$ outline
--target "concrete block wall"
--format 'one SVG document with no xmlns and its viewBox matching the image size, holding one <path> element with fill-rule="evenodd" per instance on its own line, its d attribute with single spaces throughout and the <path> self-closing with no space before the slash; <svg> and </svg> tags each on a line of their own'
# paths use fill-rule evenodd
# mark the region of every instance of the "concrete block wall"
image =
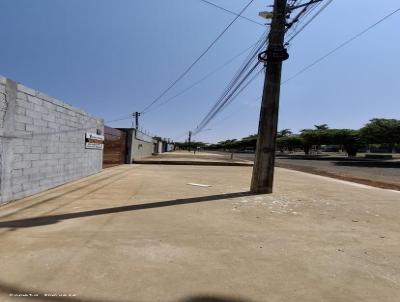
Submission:
<svg viewBox="0 0 400 302">
<path fill-rule="evenodd" d="M 152 156 L 155 152 L 155 148 L 156 140 L 155 140 L 151 137 L 135 129 L 135 133 L 132 146 L 133 151 L 132 162 L 135 160 L 140 160 L 147 157 Z"/>
<path fill-rule="evenodd" d="M 85 149 L 85 132 L 95 133 L 104 131 L 104 121 L 33 89 L 26 87 L 11 80 L 0 76 L 0 204 L 31 195 L 73 180 L 99 172 L 102 168 L 102 150 Z"/>
<path fill-rule="evenodd" d="M 127 133 L 127 144 L 128 150 L 127 159 L 127 163 L 132 163 L 137 160 L 140 160 L 146 157 L 152 156 L 155 153 L 157 141 L 151 137 L 133 128 L 121 128 L 119 129 Z"/>
</svg>

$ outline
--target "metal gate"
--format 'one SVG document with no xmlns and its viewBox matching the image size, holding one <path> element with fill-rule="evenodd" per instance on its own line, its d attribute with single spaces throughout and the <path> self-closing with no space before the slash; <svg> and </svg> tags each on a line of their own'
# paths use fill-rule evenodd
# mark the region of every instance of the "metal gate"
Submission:
<svg viewBox="0 0 400 302">
<path fill-rule="evenodd" d="M 104 140 L 103 163 L 103 168 L 106 168 L 118 165 L 125 164 L 125 161 L 127 152 L 126 133 L 120 130 L 106 126 L 104 128 Z"/>
</svg>

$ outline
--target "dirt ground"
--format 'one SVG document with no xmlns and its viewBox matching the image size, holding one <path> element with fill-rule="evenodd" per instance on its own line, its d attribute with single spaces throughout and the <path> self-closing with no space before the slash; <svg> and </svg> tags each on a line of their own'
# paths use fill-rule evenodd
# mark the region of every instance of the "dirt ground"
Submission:
<svg viewBox="0 0 400 302">
<path fill-rule="evenodd" d="M 0 301 L 138 301 L 196 302 L 203 301 L 269 301 L 346 302 L 363 301 L 398 302 L 400 294 L 400 193 L 284 169 L 277 169 L 274 195 L 252 195 L 248 193 L 251 171 L 251 167 L 124 165 L 105 170 L 98 174 L 10 204 L 0 208 Z M 14 296 L 32 294 L 32 298 Z M 61 300 L 54 295 L 65 295 Z"/>
</svg>

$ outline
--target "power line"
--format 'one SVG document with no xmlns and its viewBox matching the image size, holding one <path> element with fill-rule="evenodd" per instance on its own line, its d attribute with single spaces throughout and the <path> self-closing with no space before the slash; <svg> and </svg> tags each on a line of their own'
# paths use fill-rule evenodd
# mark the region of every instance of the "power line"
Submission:
<svg viewBox="0 0 400 302">
<path fill-rule="evenodd" d="M 349 39 L 342 43 L 338 46 L 326 54 L 304 68 L 290 78 L 281 83 L 282 85 L 295 78 L 312 67 L 331 55 L 345 46 L 363 35 L 398 12 L 400 11 L 400 7 L 382 18 L 373 24 Z M 330 0 L 310 19 L 302 26 L 298 32 L 291 36 L 291 40 L 309 24 L 330 4 L 331 4 L 333 0 Z M 213 119 L 220 110 L 216 110 L 218 111 L 207 116 L 207 120 L 203 119 L 203 120 L 195 130 L 194 134 L 200 133 L 203 128 Z M 223 104 L 218 107 L 222 109 L 228 105 L 229 100 L 233 95 L 232 93 L 226 100 Z M 303 16 L 308 16 L 318 5 L 316 5 L 308 12 Z M 243 91 L 245 87 L 238 91 L 238 93 L 234 95 L 234 99 Z M 251 83 L 247 82 L 246 87 Z"/>
<path fill-rule="evenodd" d="M 231 63 L 242 55 L 250 49 L 254 47 L 258 44 L 260 40 L 258 40 L 258 41 L 240 52 L 234 56 L 232 57 L 224 63 L 219 66 L 199 80 L 190 85 L 176 94 L 166 100 L 158 105 L 157 107 L 153 107 L 153 109 L 159 108 L 160 107 L 168 103 L 174 99 L 180 96 L 188 91 L 201 83 Z M 264 32 L 261 39 L 263 39 L 265 35 L 265 33 Z M 150 109 L 146 111 L 148 112 L 152 109 Z"/>
<path fill-rule="evenodd" d="M 312 11 L 321 4 L 323 0 L 318 1 L 320 2 L 309 2 L 307 6 L 306 4 L 299 13 L 293 18 L 291 22 L 289 22 L 287 26 L 287 30 L 289 30 L 294 24 L 296 29 L 297 28 L 299 24 L 303 22 L 309 14 L 311 14 Z M 292 11 L 294 9 L 292 5 L 291 8 Z M 304 17 L 301 19 L 299 18 Z"/>
<path fill-rule="evenodd" d="M 242 86 L 258 64 L 258 61 L 255 66 L 242 78 L 242 75 L 249 66 L 252 61 L 251 57 L 244 65 L 234 77 L 232 81 L 230 82 L 222 95 L 203 119 L 194 131 L 193 130 L 194 135 L 202 131 L 211 121 L 216 115 L 230 104 L 250 83 L 258 74 L 251 80 L 246 83 L 243 87 Z M 294 18 L 292 25 L 300 20 L 301 16 L 306 14 L 310 15 L 310 6 L 312 10 L 318 5 L 320 1 L 311 1 L 297 6 L 297 8 L 303 7 L 299 14 Z M 324 5 L 300 30 L 300 31 L 304 29 L 307 25 L 319 15 L 333 0 L 328 0 L 329 2 Z M 297 0 L 293 0 L 287 3 L 290 5 L 287 7 L 295 7 L 298 1 Z M 297 31 L 293 36 L 293 39 L 298 33 Z M 285 31 L 289 28 L 288 26 Z M 261 48 L 257 50 L 260 51 Z"/>
<path fill-rule="evenodd" d="M 227 31 L 235 22 L 247 8 L 251 5 L 254 0 L 250 0 L 248 3 L 240 12 L 228 25 L 201 54 L 188 68 L 186 68 L 184 72 L 174 81 L 157 97 L 147 106 L 143 109 L 141 113 L 144 113 L 160 99 L 173 87 L 200 61 L 205 55 L 216 43 Z"/>
<path fill-rule="evenodd" d="M 288 43 L 290 42 L 300 33 L 324 10 L 334 1 L 332 0 L 327 0 L 327 1 L 316 14 L 315 14 L 307 21 L 306 22 L 303 26 L 294 33 L 286 43 Z"/>
<path fill-rule="evenodd" d="M 227 104 L 234 100 L 251 82 L 255 79 L 259 72 L 249 81 L 242 87 L 242 86 L 248 78 L 251 75 L 258 65 L 258 61 L 246 74 L 237 84 L 234 88 L 230 89 L 228 94 L 223 98 L 217 102 L 209 112 L 203 119 L 193 132 L 193 135 L 195 135 L 205 128 L 217 114 L 225 108 Z"/>
<path fill-rule="evenodd" d="M 287 36 L 289 37 L 285 37 L 285 40 L 290 40 L 295 39 L 293 38 L 301 32 L 297 30 L 302 23 L 305 23 L 303 22 L 309 19 L 307 17 L 311 15 L 313 11 L 319 7 L 323 2 L 325 0 L 320 0 L 318 1 L 311 1 L 303 7 L 303 8 L 293 19 L 288 25 L 286 31 L 287 31 L 293 27 L 293 28 L 292 32 Z M 314 19 L 321 13 L 323 9 L 322 9 L 313 16 L 312 19 Z M 301 31 L 305 29 L 306 25 L 302 27 Z M 307 26 L 313 20 L 309 20 Z M 284 44 L 289 45 L 289 41 Z"/>
<path fill-rule="evenodd" d="M 246 88 L 255 77 L 244 85 L 244 87 L 240 88 L 245 82 L 250 75 L 258 64 L 258 61 L 254 67 L 243 77 L 242 76 L 249 66 L 254 59 L 255 55 L 253 52 L 253 58 L 251 57 L 246 61 L 244 65 L 237 73 L 225 89 L 223 93 L 211 109 L 203 119 L 194 131 L 193 130 L 194 135 L 202 131 L 215 117 L 219 112 L 223 110 Z M 308 2 L 297 6 L 298 8 L 303 7 L 301 11 L 294 19 L 292 25 L 300 20 L 303 14 L 308 16 L 313 9 L 320 4 L 320 1 L 310 1 Z M 309 24 L 334 0 L 328 0 L 328 2 L 303 26 L 292 37 L 292 39 Z M 293 0 L 287 4 L 291 7 L 295 7 L 298 1 L 297 0 Z M 261 48 L 256 50 L 259 52 Z M 259 74 L 257 72 L 256 76 Z M 289 26 L 285 31 L 289 28 Z"/>
<path fill-rule="evenodd" d="M 236 110 L 228 115 L 224 117 L 223 118 L 216 121 L 210 125 L 208 126 L 210 127 L 214 127 L 219 124 L 223 122 L 224 121 L 229 119 L 240 111 L 242 111 L 242 109 L 240 108 L 237 110 Z M 253 100 L 253 102 L 260 101 L 262 98 L 262 96 L 260 96 Z M 252 102 L 246 102 L 242 104 L 244 104 L 247 105 Z M 261 73 L 256 74 L 258 75 Z"/>
<path fill-rule="evenodd" d="M 201 131 L 222 109 L 223 108 L 225 103 L 227 103 L 232 96 L 240 87 L 247 78 L 254 70 L 256 67 L 258 63 L 257 63 L 247 73 L 242 79 L 242 72 L 240 72 L 233 82 L 231 80 L 231 82 L 217 101 L 202 120 L 195 130 L 193 131 L 196 132 Z"/>
<path fill-rule="evenodd" d="M 242 65 L 228 84 L 226 88 L 224 90 L 222 94 L 214 105 L 209 112 L 209 114 L 218 107 L 218 106 L 224 99 L 233 88 L 238 82 L 242 76 L 250 66 L 251 66 L 252 62 L 256 61 L 256 56 L 265 44 L 263 37 L 262 37 L 259 44 L 255 47 L 245 60 L 243 64 Z M 257 62 L 256 66 L 259 63 Z"/>
<path fill-rule="evenodd" d="M 262 68 L 261 70 L 254 75 L 235 95 L 229 100 L 229 103 L 233 102 L 250 84 L 254 81 L 263 70 Z M 222 119 L 217 121 L 210 126 L 211 127 L 213 127 L 218 124 L 230 118 L 236 113 L 239 111 L 240 110 L 236 111 Z M 204 132 L 204 128 L 215 118 L 216 114 L 202 127 L 202 128 L 197 131 L 197 127 L 196 130 L 196 131 L 193 135 L 193 136 L 198 134 L 202 132 Z M 224 107 L 228 106 L 224 104 Z M 257 100 L 259 99 L 261 98 L 257 98 Z"/>
<path fill-rule="evenodd" d="M 240 88 L 240 90 L 233 95 L 221 108 L 221 112 L 223 110 L 239 96 L 254 80 L 261 74 L 264 69 L 265 68 L 261 68 L 258 72 L 254 74 L 254 75 L 244 86 Z"/>
<path fill-rule="evenodd" d="M 334 49 L 307 66 L 290 78 L 282 82 L 282 85 L 298 76 L 315 65 L 320 62 L 324 59 L 353 41 L 361 36 L 390 17 L 400 11 L 400 8 L 398 8 L 375 23 L 359 33 L 344 42 Z M 262 98 L 262 96 L 261 96 L 256 99 L 258 100 Z M 228 118 L 226 118 L 218 122 L 220 122 L 224 120 Z"/>
<path fill-rule="evenodd" d="M 193 132 L 193 134 L 196 134 L 203 130 L 212 119 L 221 111 L 247 87 L 253 79 L 248 82 L 243 88 L 242 86 L 250 75 L 255 70 L 259 63 L 257 59 L 257 55 L 265 45 L 266 41 L 265 39 L 267 35 L 267 31 L 260 39 L 257 44 L 249 54 L 242 65 L 235 74 L 223 92 L 212 107 Z M 237 94 L 236 92 L 240 89 L 240 90 Z"/>
<path fill-rule="evenodd" d="M 124 120 L 131 119 L 132 117 L 131 113 L 130 115 L 121 116 L 120 118 L 117 118 L 113 120 L 106 121 L 103 123 L 110 123 Z"/>
<path fill-rule="evenodd" d="M 318 2 L 324 1 L 322 0 L 308 0 L 308 2 L 307 3 L 303 3 L 298 5 L 296 5 L 297 1 L 294 1 L 294 4 L 292 0 L 292 2 L 290 6 L 288 3 L 288 6 L 290 9 L 291 10 L 299 9 L 300 8 L 309 6 Z"/>
<path fill-rule="evenodd" d="M 264 33 L 258 42 L 252 45 L 239 53 L 214 70 L 198 81 L 189 86 L 177 94 L 168 99 L 164 102 L 159 105 L 161 106 L 167 103 L 173 99 L 181 95 L 192 88 L 199 84 L 227 65 L 240 56 L 252 47 L 255 47 L 259 42 L 263 40 L 266 33 Z M 293 23 L 298 21 L 301 15 L 305 12 L 304 17 L 308 16 L 321 2 L 310 2 L 301 13 L 296 16 L 296 19 Z M 324 5 L 299 31 L 292 35 L 291 40 L 322 12 L 333 0 L 329 0 L 329 2 Z M 264 25 L 248 18 L 219 6 L 206 0 L 199 0 L 201 1 L 231 13 L 237 16 L 248 20 L 264 26 Z M 260 71 L 256 75 L 253 79 L 248 82 L 239 92 L 239 93 L 232 98 L 221 106 L 221 110 L 227 106 L 227 104 L 231 103 L 255 78 L 259 75 Z M 116 122 L 118 121 L 130 119 L 132 117 L 129 115 L 116 119 L 104 122 L 107 123 Z M 308 6 L 313 4 L 318 4 L 312 7 L 311 10 L 307 11 Z M 296 4 L 297 0 L 293 0 L 290 6 L 294 6 Z"/>
<path fill-rule="evenodd" d="M 227 9 L 223 7 L 209 1 L 205 0 L 199 0 L 205 3 L 215 7 L 219 9 L 234 15 L 251 22 L 258 25 L 265 27 L 265 24 L 262 23 L 246 17 L 244 16 L 242 16 L 235 12 Z"/>
<path fill-rule="evenodd" d="M 363 35 L 381 23 L 395 14 L 400 11 L 400 7 L 382 18 L 373 24 L 352 37 L 339 45 L 335 48 L 319 58 L 296 73 L 296 74 L 282 82 L 282 84 L 284 84 L 292 80 L 309 69 L 311 68 L 325 59 L 345 46 L 349 44 Z"/>
<path fill-rule="evenodd" d="M 255 75 L 236 93 L 234 97 L 229 100 L 229 103 L 233 102 L 233 100 L 237 98 L 255 79 L 261 74 L 264 69 L 260 69 Z M 213 127 L 218 124 L 228 119 L 234 115 L 236 113 L 242 109 L 240 109 L 219 120 L 213 123 L 210 127 Z M 258 98 L 253 101 L 256 101 L 262 98 L 260 97 L 258 97 Z M 226 104 L 225 107 L 227 106 Z"/>
</svg>

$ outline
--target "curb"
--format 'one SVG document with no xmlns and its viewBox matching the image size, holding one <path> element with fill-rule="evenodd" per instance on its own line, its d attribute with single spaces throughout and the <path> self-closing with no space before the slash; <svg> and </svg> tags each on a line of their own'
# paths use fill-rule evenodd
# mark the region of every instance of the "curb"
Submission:
<svg viewBox="0 0 400 302">
<path fill-rule="evenodd" d="M 139 161 L 134 161 L 133 164 L 140 164 L 161 165 L 185 165 L 206 166 L 245 166 L 252 167 L 253 165 L 252 163 L 248 163 L 228 162 L 223 162 L 201 161 L 173 161 L 153 160 L 149 161 L 141 160 L 137 160 Z"/>
</svg>

